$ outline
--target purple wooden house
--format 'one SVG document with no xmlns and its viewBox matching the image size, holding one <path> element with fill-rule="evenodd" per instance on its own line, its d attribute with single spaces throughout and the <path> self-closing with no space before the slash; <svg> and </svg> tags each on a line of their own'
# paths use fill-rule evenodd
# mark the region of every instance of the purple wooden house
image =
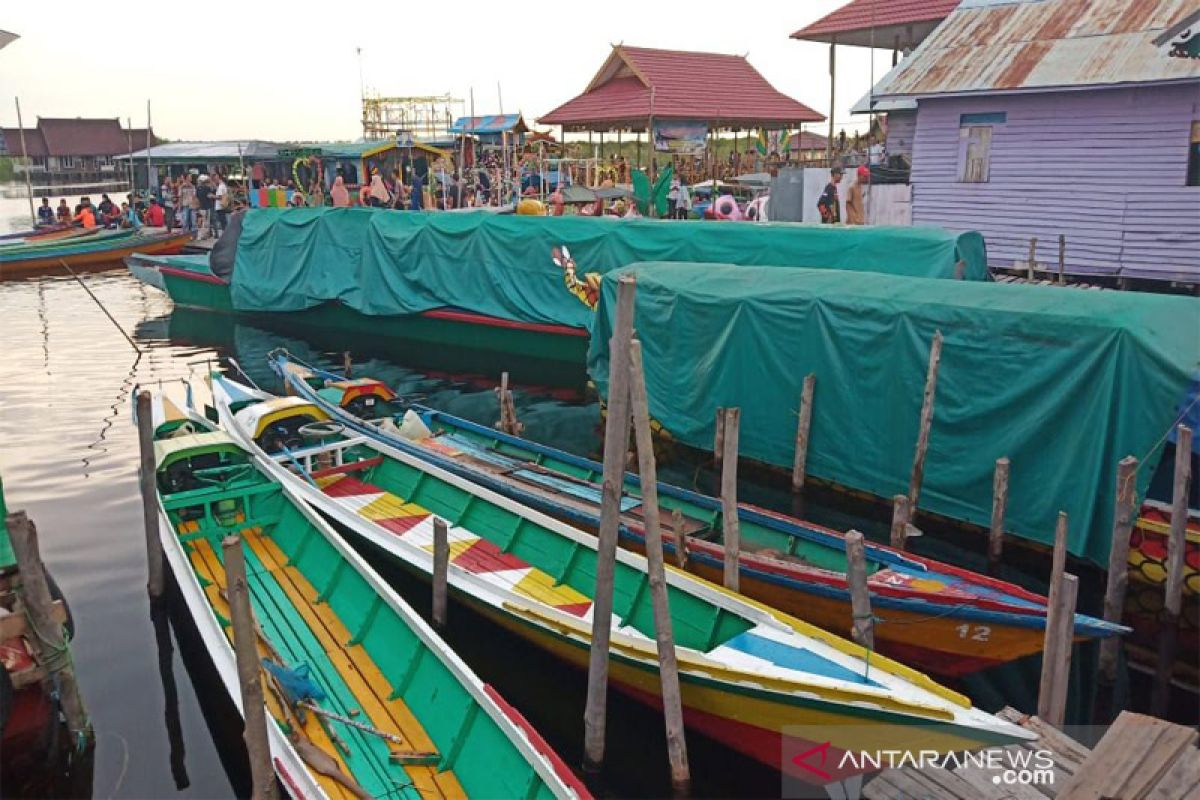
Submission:
<svg viewBox="0 0 1200 800">
<path fill-rule="evenodd" d="M 889 110 L 889 153 L 911 153 L 912 223 L 983 232 L 991 266 L 1011 267 L 1026 262 L 1031 236 L 1039 240 L 1037 261 L 1057 267 L 1059 235 L 1066 236 L 1066 271 L 1200 285 L 1200 58 L 1189 57 L 1200 31 L 1198 0 L 965 0 L 920 46 L 873 89 L 874 108 Z"/>
</svg>

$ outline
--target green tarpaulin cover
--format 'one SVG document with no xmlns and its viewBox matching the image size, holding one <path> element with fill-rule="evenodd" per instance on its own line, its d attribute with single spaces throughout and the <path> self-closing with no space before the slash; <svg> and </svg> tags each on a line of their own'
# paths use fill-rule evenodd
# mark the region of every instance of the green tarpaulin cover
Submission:
<svg viewBox="0 0 1200 800">
<path fill-rule="evenodd" d="M 716 407 L 740 407 L 740 450 L 743 456 L 791 469 L 799 399 L 805 374 L 816 374 L 807 467 L 812 475 L 883 497 L 907 492 L 932 338 L 939 329 L 944 339 L 920 508 L 984 526 L 990 523 L 994 462 L 1004 455 L 1012 462 L 1006 527 L 1021 537 L 1052 544 L 1058 511 L 1069 513 L 1070 552 L 1106 565 L 1111 534 L 1117 463 L 1131 453 L 1142 460 L 1137 492 L 1143 497 L 1167 434 L 1200 367 L 1200 298 L 1114 291 L 1089 291 L 1065 287 L 943 281 L 817 270 L 648 263 L 606 274 L 589 356 L 589 372 L 604 394 L 608 384 L 608 346 L 616 296 L 616 276 L 625 271 L 637 275 L 636 330 L 642 343 L 651 413 L 673 436 L 694 447 L 711 448 Z"/>
<path fill-rule="evenodd" d="M 976 233 L 957 234 L 922 228 L 839 228 L 782 223 L 766 224 L 518 216 L 487 213 L 402 212 L 355 209 L 258 209 L 247 213 L 238 245 L 232 284 L 232 303 L 239 311 L 297 311 L 336 299 L 367 315 L 409 314 L 449 306 L 520 322 L 554 323 L 583 328 L 590 326 L 594 312 L 564 285 L 564 272 L 551 258 L 552 247 L 567 246 L 577 265 L 579 280 L 639 261 L 659 259 L 789 265 L 953 278 L 957 262 L 965 260 L 967 278 L 986 279 L 983 239 Z"/>
</svg>

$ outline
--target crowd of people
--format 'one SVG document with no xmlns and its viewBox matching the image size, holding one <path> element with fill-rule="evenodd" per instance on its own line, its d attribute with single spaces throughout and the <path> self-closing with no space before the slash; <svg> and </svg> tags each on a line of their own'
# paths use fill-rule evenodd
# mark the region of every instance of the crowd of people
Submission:
<svg viewBox="0 0 1200 800">
<path fill-rule="evenodd" d="M 126 201 L 118 203 L 103 193 L 99 202 L 93 205 L 90 196 L 83 196 L 72 208 L 66 198 L 62 198 L 57 206 L 52 206 L 49 197 L 43 197 L 37 211 L 37 222 L 38 226 L 73 225 L 85 228 L 105 228 L 109 229 L 128 228 L 139 229 L 145 225 L 162 227 L 164 223 L 164 213 L 156 198 L 150 198 L 148 202 L 136 200 L 133 194 L 126 195 Z"/>
</svg>

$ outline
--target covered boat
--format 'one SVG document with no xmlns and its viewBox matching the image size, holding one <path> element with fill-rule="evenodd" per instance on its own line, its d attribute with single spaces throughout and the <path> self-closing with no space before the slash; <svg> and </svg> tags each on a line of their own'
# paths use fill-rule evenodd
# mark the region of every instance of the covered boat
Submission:
<svg viewBox="0 0 1200 800">
<path fill-rule="evenodd" d="M 599 524 L 602 464 L 492 429 L 433 409 L 400 403 L 390 388 L 365 376 L 353 380 L 297 362 L 285 353 L 275 352 L 270 361 L 290 390 L 357 432 L 373 437 L 549 514 L 595 530 Z M 1040 652 L 1044 641 L 1047 599 L 1013 584 L 876 544 L 867 544 L 866 556 L 872 607 L 877 614 L 875 641 L 881 653 L 935 674 L 955 677 Z M 740 592 L 839 635 L 849 636 L 852 618 L 843 533 L 741 503 L 738 516 L 741 535 Z M 723 567 L 721 500 L 660 482 L 657 489 L 662 520 L 679 513 L 675 523 L 684 537 L 686 557 L 680 558 L 673 543 L 664 545 L 690 572 L 720 583 Z M 626 473 L 620 530 L 624 545 L 644 551 L 644 520 L 638 476 Z M 1077 613 L 1075 627 L 1078 639 L 1112 637 L 1126 631 L 1123 627 Z"/>
<path fill-rule="evenodd" d="M 431 572 L 434 519 L 445 520 L 451 551 L 449 589 L 484 616 L 572 664 L 587 664 L 597 555 L 595 537 L 392 446 L 349 432 L 314 404 L 300 397 L 276 398 L 215 373 L 212 380 L 216 414 L 231 436 L 262 459 L 263 468 L 312 506 L 423 579 Z M 672 568 L 667 576 L 670 611 L 677 646 L 685 724 L 755 759 L 779 769 L 785 733 L 790 743 L 808 741 L 830 750 L 829 780 L 859 775 L 864 767 L 839 756 L 850 749 L 918 749 L 948 752 L 1027 739 L 1025 731 L 972 707 L 966 698 L 942 687 L 921 674 L 828 633 Z M 610 681 L 622 691 L 648 704 L 658 703 L 659 677 L 645 559 L 620 549 L 616 557 Z"/>
<path fill-rule="evenodd" d="M 587 797 L 586 791 L 546 744 L 490 686 L 485 685 L 337 533 L 228 434 L 158 394 L 153 403 L 160 540 L 182 596 L 231 698 L 241 706 L 226 587 L 223 541 L 243 546 L 266 697 L 269 745 L 277 776 L 293 798 L 376 798 L 500 797 L 555 798 Z"/>
</svg>

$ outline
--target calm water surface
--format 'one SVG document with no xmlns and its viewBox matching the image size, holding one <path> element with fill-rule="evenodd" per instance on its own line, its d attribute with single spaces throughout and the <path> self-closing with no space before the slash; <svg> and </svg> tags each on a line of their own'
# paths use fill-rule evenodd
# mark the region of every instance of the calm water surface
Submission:
<svg viewBox="0 0 1200 800">
<path fill-rule="evenodd" d="M 0 363 L 0 465 L 11 508 L 26 508 L 39 527 L 43 555 L 70 602 L 76 622 L 74 657 L 85 699 L 98 732 L 93 795 L 100 798 L 229 797 L 248 793 L 239 721 L 183 614 L 152 621 L 145 589 L 145 555 L 137 481 L 137 443 L 129 406 L 135 385 L 179 388 L 180 379 L 202 375 L 205 364 L 235 358 L 264 388 L 279 388 L 263 357 L 280 345 L 304 359 L 336 366 L 347 346 L 355 352 L 356 373 L 382 377 L 402 392 L 423 395 L 427 403 L 488 425 L 496 421 L 495 376 L 501 367 L 537 376 L 537 384 L 517 384 L 516 402 L 528 436 L 584 455 L 598 455 L 598 406 L 586 396 L 581 375 L 548 375 L 520 364 L 473 363 L 471 357 L 419 350 L 377 351 L 356 342 L 298 338 L 198 312 L 174 310 L 166 296 L 133 280 L 121 269 L 86 276 L 84 280 L 138 346 L 137 353 L 74 280 L 59 276 L 0 282 L 3 358 Z M 453 607 L 447 638 L 484 680 L 492 683 L 542 731 L 571 765 L 581 761 L 584 676 Z M 614 796 L 663 796 L 669 792 L 661 717 L 615 695 L 610 705 L 608 790 Z M 697 736 L 688 736 L 694 784 L 700 796 L 778 796 L 778 777 L 772 772 Z M 996 708 L 1036 687 L 1036 660 L 965 686 L 984 707 Z M 709 490 L 714 476 L 707 467 L 681 460 L 661 467 L 665 480 Z M 804 511 L 816 521 L 886 537 L 886 526 L 811 506 Z M 373 562 L 417 608 L 427 613 L 427 591 L 376 557 Z M 788 494 L 744 483 L 742 498 L 787 511 Z M 25 227 L 23 201 L 0 200 L 0 230 Z M 937 546 L 921 540 L 919 551 Z M 453 369 L 429 369 L 450 362 Z"/>
</svg>

